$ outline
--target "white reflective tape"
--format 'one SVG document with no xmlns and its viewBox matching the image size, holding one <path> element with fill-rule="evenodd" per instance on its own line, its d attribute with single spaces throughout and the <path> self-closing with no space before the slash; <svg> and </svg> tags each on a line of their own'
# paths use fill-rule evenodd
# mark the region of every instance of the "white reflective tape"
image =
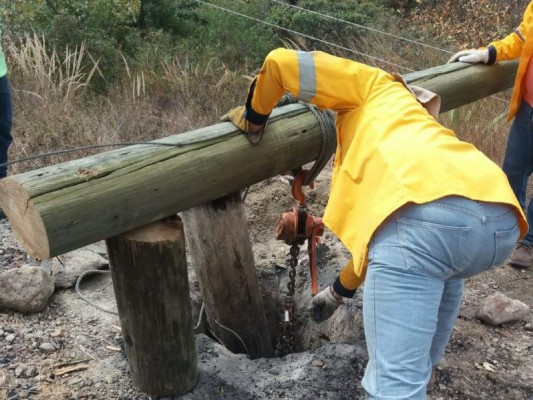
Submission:
<svg viewBox="0 0 533 400">
<path fill-rule="evenodd" d="M 522 34 L 518 28 L 513 31 L 518 35 L 522 42 L 525 42 L 525 38 Z"/>
<path fill-rule="evenodd" d="M 298 98 L 305 102 L 310 102 L 316 95 L 317 88 L 316 83 L 316 69 L 314 60 L 311 52 L 298 51 L 299 73 L 299 93 Z"/>
<path fill-rule="evenodd" d="M 290 321 L 289 317 L 289 313 L 288 310 L 285 310 L 285 322 L 289 322 Z"/>
</svg>

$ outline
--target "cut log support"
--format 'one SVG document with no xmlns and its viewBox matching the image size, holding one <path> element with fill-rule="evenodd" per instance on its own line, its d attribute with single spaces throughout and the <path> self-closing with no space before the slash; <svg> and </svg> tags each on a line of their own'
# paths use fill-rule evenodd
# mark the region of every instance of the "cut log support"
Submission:
<svg viewBox="0 0 533 400">
<path fill-rule="evenodd" d="M 190 254 L 195 268 L 211 331 L 227 348 L 236 353 L 247 353 L 251 359 L 273 356 L 273 344 L 265 315 L 255 267 L 251 244 L 248 233 L 244 208 L 240 193 L 232 194 L 186 211 L 182 214 Z"/>
<path fill-rule="evenodd" d="M 125 346 L 133 381 L 140 390 L 151 395 L 160 396 L 172 396 L 184 394 L 193 388 L 197 381 L 197 365 L 190 300 L 184 235 L 181 221 L 177 218 L 169 219 L 151 224 L 137 230 L 107 239 L 106 243 L 109 256 L 114 288 Z"/>
<path fill-rule="evenodd" d="M 11 223 L 18 239 L 30 255 L 40 259 L 47 259 L 138 227 L 237 191 L 242 188 L 314 160 L 319 154 L 322 138 L 317 121 L 304 105 L 294 104 L 274 110 L 260 145 L 253 146 L 228 122 L 154 141 L 154 145 L 137 145 L 9 177 L 0 181 L 0 203 Z M 441 95 L 443 112 L 491 95 L 512 86 L 517 65 L 516 60 L 491 66 L 479 65 L 470 66 L 459 63 L 437 67 L 404 76 L 407 82 L 429 89 Z"/>
</svg>

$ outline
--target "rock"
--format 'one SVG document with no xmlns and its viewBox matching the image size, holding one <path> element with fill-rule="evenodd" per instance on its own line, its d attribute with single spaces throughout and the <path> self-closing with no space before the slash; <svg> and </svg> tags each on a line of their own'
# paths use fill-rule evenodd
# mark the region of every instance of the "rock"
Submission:
<svg viewBox="0 0 533 400">
<path fill-rule="evenodd" d="M 30 378 L 34 377 L 38 375 L 38 371 L 37 367 L 33 366 L 29 366 L 24 373 L 24 375 L 26 378 Z"/>
<path fill-rule="evenodd" d="M 25 367 L 23 366 L 18 366 L 15 370 L 15 376 L 18 377 L 25 371 Z"/>
<path fill-rule="evenodd" d="M 15 340 L 15 336 L 14 334 L 10 334 L 5 337 L 6 342 L 11 343 Z"/>
<path fill-rule="evenodd" d="M 25 313 L 30 312 L 39 312 L 45 307 L 55 288 L 53 280 L 45 271 L 38 267 L 22 267 L 0 273 L 0 308 L 6 308 Z"/>
<path fill-rule="evenodd" d="M 44 343 L 39 346 L 39 348 L 40 350 L 46 353 L 51 353 L 55 351 L 56 351 L 56 347 L 52 344 L 50 343 Z"/>
<path fill-rule="evenodd" d="M 497 293 L 487 298 L 482 305 L 477 314 L 477 318 L 486 323 L 493 326 L 525 319 L 529 315 L 530 309 L 527 305 L 517 300 L 512 299 L 500 293 Z"/>
<path fill-rule="evenodd" d="M 67 253 L 59 257 L 60 261 L 56 259 L 53 260 L 52 268 L 52 274 L 57 288 L 69 288 L 74 286 L 79 276 L 84 272 L 88 270 L 94 270 L 99 269 L 108 265 L 108 261 L 103 257 L 95 252 L 87 249 L 81 249 Z"/>
<path fill-rule="evenodd" d="M 315 359 L 317 360 L 313 360 L 312 365 L 312 366 L 320 368 L 324 366 L 324 361 L 319 359 Z"/>
</svg>

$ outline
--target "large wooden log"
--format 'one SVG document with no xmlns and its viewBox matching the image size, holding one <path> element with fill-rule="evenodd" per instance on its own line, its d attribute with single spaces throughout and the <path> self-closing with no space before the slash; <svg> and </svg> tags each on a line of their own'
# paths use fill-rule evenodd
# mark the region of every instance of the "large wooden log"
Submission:
<svg viewBox="0 0 533 400">
<path fill-rule="evenodd" d="M 484 98 L 512 87 L 515 79 L 516 71 L 518 64 L 517 60 L 516 61 L 502 62 L 489 66 L 481 64 L 472 65 L 463 63 L 456 63 L 439 66 L 429 69 L 408 74 L 404 77 L 407 83 L 423 87 L 440 95 L 442 102 L 440 113 L 443 113 L 480 99 Z"/>
<path fill-rule="evenodd" d="M 175 218 L 151 224 L 139 229 L 107 239 L 106 243 L 110 260 L 114 288 L 126 351 L 133 380 L 140 390 L 151 395 L 162 396 L 181 395 L 191 390 L 197 383 L 197 365 L 190 300 L 184 235 L 181 220 Z"/>
<path fill-rule="evenodd" d="M 322 140 L 317 121 L 303 105 L 290 105 L 276 110 L 260 145 L 253 146 L 229 123 L 223 123 L 154 141 L 159 144 L 133 146 L 9 177 L 0 181 L 0 204 L 13 226 L 16 236 L 30 254 L 38 259 L 45 259 L 136 228 L 189 208 L 237 191 L 249 185 L 314 160 L 319 153 Z M 443 112 L 493 94 L 511 86 L 517 63 L 507 62 L 492 66 L 455 64 L 438 67 L 405 76 L 408 82 L 427 88 L 441 95 L 443 100 Z M 175 147 L 164 146 L 160 143 L 174 143 Z"/>
<path fill-rule="evenodd" d="M 273 356 L 273 345 L 264 310 L 256 272 L 252 249 L 248 233 L 243 203 L 239 191 L 201 206 L 194 207 L 182 213 L 189 250 L 196 272 L 210 327 L 217 337 L 227 348 L 236 353 L 247 353 L 252 359 Z"/>
<path fill-rule="evenodd" d="M 311 161 L 319 152 L 321 141 L 320 131 L 315 118 L 303 105 L 293 104 L 277 111 L 260 146 L 251 146 L 243 134 L 228 122 L 160 139 L 153 145 L 137 145 L 9 177 L 0 181 L 0 201 L 18 239 L 33 257 L 46 259 L 103 239 L 134 229 L 186 209 L 240 190 L 242 188 Z M 176 146 L 163 146 L 156 143 L 172 144 Z"/>
</svg>

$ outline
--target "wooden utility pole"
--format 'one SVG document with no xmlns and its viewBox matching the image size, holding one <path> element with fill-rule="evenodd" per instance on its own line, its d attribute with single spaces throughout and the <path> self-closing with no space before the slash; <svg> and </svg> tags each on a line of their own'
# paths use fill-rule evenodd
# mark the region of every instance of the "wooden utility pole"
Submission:
<svg viewBox="0 0 533 400">
<path fill-rule="evenodd" d="M 208 202 L 314 160 L 320 152 L 322 138 L 317 120 L 302 104 L 292 104 L 273 111 L 261 143 L 252 147 L 243 135 L 229 122 L 223 123 L 154 141 L 152 145 L 137 145 L 13 176 L 0 180 L 0 204 L 12 224 L 15 234 L 30 255 L 40 259 L 47 259 L 138 227 L 203 203 Z M 517 66 L 516 60 L 491 66 L 456 63 L 405 75 L 405 81 L 434 91 L 442 97 L 441 113 L 491 95 L 512 86 Z"/>
<path fill-rule="evenodd" d="M 263 308 L 263 303 L 256 273 L 251 244 L 248 233 L 244 208 L 240 193 L 236 192 L 203 205 L 195 207 L 183 213 L 187 240 L 198 280 L 210 328 L 229 350 L 238 353 L 247 353 L 252 359 L 272 356 L 274 347 Z"/>
<path fill-rule="evenodd" d="M 163 221 L 151 224 L 137 230 L 107 239 L 107 246 L 124 342 L 133 381 L 140 390 L 151 395 L 162 396 L 172 396 L 184 394 L 193 388 L 197 381 L 197 363 L 192 321 L 184 235 L 181 221 L 177 218 L 170 218 Z"/>
</svg>

